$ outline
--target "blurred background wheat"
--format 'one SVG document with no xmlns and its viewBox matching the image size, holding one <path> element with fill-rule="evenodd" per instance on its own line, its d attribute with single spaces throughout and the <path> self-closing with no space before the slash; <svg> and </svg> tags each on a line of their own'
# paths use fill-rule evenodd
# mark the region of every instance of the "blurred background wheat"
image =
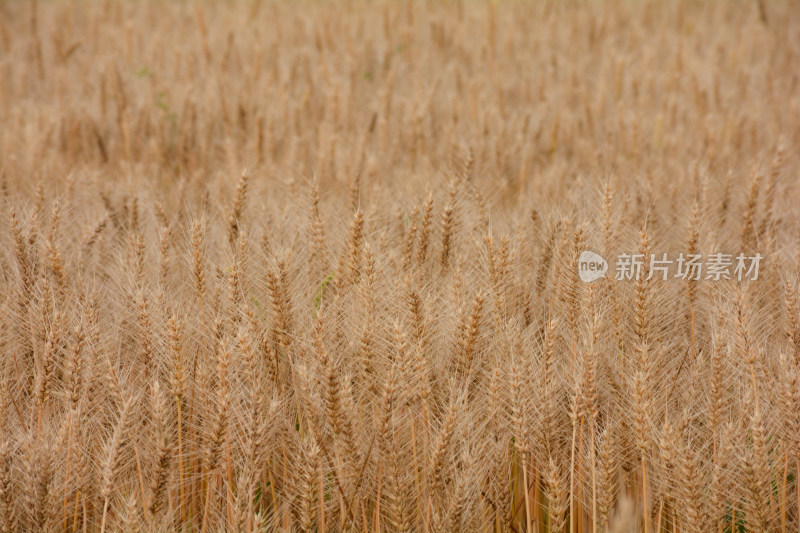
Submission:
<svg viewBox="0 0 800 533">
<path fill-rule="evenodd" d="M 795 2 L 315 1 L 1 1 L 0 8 L 0 531 L 148 531 L 723 532 L 786 532 L 800 529 L 800 362 L 798 142 L 800 138 L 800 10 Z M 758 280 L 616 280 L 612 274 L 589 285 L 578 280 L 577 259 L 584 249 L 611 259 L 621 253 L 762 254 Z"/>
</svg>

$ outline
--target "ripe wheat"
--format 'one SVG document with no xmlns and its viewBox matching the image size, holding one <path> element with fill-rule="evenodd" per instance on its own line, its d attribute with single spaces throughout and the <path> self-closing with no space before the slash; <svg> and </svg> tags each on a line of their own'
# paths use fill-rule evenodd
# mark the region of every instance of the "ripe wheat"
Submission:
<svg viewBox="0 0 800 533">
<path fill-rule="evenodd" d="M 800 529 L 800 348 L 798 183 L 800 11 L 791 1 L 430 2 L 165 2 L 0 0 L 0 532 L 220 531 L 629 532 L 786 532 Z M 647 262 L 638 280 L 616 279 L 613 259 L 620 254 L 717 254 L 763 255 L 758 280 L 660 278 Z M 589 249 L 610 261 L 608 276 L 586 285 L 578 276 L 578 258 Z"/>
</svg>

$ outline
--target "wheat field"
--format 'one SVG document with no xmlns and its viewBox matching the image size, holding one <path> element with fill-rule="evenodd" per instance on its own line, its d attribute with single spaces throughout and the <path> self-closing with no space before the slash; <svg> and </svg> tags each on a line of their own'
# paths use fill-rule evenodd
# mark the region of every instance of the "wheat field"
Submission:
<svg viewBox="0 0 800 533">
<path fill-rule="evenodd" d="M 0 16 L 0 532 L 569 532 L 788 532 L 800 530 L 800 282 L 800 6 L 791 1 L 311 1 L 1 0 Z M 663 255 L 708 259 L 695 277 L 657 268 Z M 585 250 L 608 261 L 605 276 L 584 282 Z M 635 275 L 620 268 L 622 257 L 643 259 Z M 735 275 L 738 256 L 750 259 L 747 280 Z M 722 275 L 709 264 L 714 256 L 733 261 Z"/>
</svg>

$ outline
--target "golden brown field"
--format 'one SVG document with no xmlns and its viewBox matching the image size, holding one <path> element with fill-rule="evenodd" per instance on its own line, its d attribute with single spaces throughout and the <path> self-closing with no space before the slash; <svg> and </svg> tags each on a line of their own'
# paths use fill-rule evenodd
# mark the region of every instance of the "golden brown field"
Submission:
<svg viewBox="0 0 800 533">
<path fill-rule="evenodd" d="M 0 532 L 271 531 L 366 532 L 790 532 L 800 530 L 800 157 L 800 7 L 791 1 L 272 1 L 0 1 Z M 650 260 L 702 254 L 704 269 L 696 281 Z M 589 284 L 581 280 L 584 250 L 608 260 L 608 275 Z M 761 258 L 757 279 L 734 276 L 739 255 Z M 643 256 L 639 279 L 624 279 L 619 254 Z M 708 261 L 718 253 L 730 254 L 729 275 L 714 275 Z"/>
</svg>

